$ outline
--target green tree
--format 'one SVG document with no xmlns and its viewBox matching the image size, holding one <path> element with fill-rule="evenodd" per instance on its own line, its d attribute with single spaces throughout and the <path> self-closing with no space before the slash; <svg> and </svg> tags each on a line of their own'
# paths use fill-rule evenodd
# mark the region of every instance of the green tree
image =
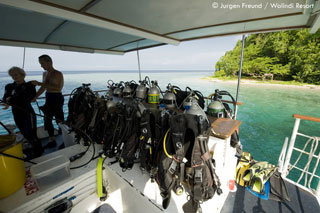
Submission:
<svg viewBox="0 0 320 213">
<path fill-rule="evenodd" d="M 320 84 L 320 31 L 314 34 L 310 34 L 308 29 L 304 29 L 302 30 L 284 31 L 280 32 L 256 34 L 250 36 L 246 39 L 244 52 L 243 69 L 242 71 L 244 76 L 261 76 L 266 73 L 270 73 L 274 74 L 274 78 L 280 80 L 295 80 L 307 83 Z M 241 47 L 241 43 L 239 40 L 232 51 L 228 51 L 216 64 L 216 71 L 221 70 L 220 75 L 224 74 L 228 76 L 236 76 L 239 69 Z"/>
</svg>

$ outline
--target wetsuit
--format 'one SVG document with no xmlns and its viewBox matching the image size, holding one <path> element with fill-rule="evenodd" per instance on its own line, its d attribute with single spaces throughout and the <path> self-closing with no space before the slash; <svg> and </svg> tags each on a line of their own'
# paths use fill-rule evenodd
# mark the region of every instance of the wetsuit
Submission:
<svg viewBox="0 0 320 213">
<path fill-rule="evenodd" d="M 41 109 L 44 113 L 45 114 L 44 123 L 45 130 L 47 130 L 49 135 L 50 136 L 54 136 L 54 128 L 52 122 L 53 116 L 55 117 L 56 121 L 56 123 L 60 123 L 60 122 L 64 121 L 64 115 L 63 110 L 64 98 L 62 95 L 62 93 L 52 93 L 46 92 L 45 97 L 46 97 L 46 101 L 44 106 L 41 107 Z"/>
<path fill-rule="evenodd" d="M 35 157 L 41 155 L 43 151 L 41 144 L 37 136 L 37 129 L 36 116 L 34 111 L 31 105 L 31 100 L 35 97 L 36 93 L 35 87 L 30 82 L 19 84 L 14 83 L 5 85 L 5 92 L 3 98 L 8 104 L 12 106 L 12 111 L 15 123 L 24 137 L 29 141 L 33 147 Z M 7 101 L 7 97 L 9 100 Z"/>
</svg>

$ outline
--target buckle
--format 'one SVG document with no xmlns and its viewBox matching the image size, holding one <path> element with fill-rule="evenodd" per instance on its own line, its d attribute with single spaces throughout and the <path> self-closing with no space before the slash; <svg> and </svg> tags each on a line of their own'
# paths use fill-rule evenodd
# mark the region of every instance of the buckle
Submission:
<svg viewBox="0 0 320 213">
<path fill-rule="evenodd" d="M 183 135 L 183 133 L 177 132 L 178 133 L 173 132 L 172 135 L 176 137 L 182 137 Z"/>
<path fill-rule="evenodd" d="M 197 183 L 201 183 L 202 181 L 202 168 L 198 169 L 195 170 L 194 181 Z"/>
<path fill-rule="evenodd" d="M 173 175 L 175 173 L 177 166 L 177 162 L 174 160 L 173 160 L 168 170 L 171 175 Z"/>
</svg>

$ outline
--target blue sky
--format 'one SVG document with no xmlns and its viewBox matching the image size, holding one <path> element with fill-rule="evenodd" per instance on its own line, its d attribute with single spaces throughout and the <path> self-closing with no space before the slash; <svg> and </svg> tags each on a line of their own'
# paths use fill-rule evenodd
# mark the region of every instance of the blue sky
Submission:
<svg viewBox="0 0 320 213">
<path fill-rule="evenodd" d="M 224 55 L 226 51 L 232 50 L 235 46 L 236 42 L 241 39 L 241 36 L 228 36 L 226 37 L 221 37 L 197 40 L 193 41 L 183 42 L 178 46 L 167 45 L 143 50 L 139 51 L 141 70 L 214 70 L 215 63 Z M 122 56 L 115 55 L 95 54 L 80 53 L 52 50 L 26 48 L 26 52 L 25 71 L 38 71 L 42 70 L 38 62 L 38 56 L 45 54 L 50 55 L 53 59 L 55 68 L 62 71 L 102 70 L 138 70 L 137 56 L 136 52 L 127 53 Z M 0 56 L 1 60 L 0 65 L 0 71 L 6 71 L 13 66 L 18 66 L 22 67 L 23 59 L 23 48 L 19 47 L 14 47 L 0 46 Z"/>
</svg>

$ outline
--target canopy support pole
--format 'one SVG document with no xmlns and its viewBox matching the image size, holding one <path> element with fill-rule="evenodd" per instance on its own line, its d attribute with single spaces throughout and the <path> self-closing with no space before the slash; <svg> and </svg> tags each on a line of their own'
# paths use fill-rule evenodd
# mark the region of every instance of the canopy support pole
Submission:
<svg viewBox="0 0 320 213">
<path fill-rule="evenodd" d="M 139 50 L 137 50 L 137 57 L 138 63 L 139 75 L 139 79 L 141 82 L 141 72 L 140 61 L 139 54 Z"/>
<path fill-rule="evenodd" d="M 245 34 L 243 34 L 242 39 L 242 45 L 241 50 L 240 63 L 239 67 L 238 80 L 237 86 L 236 97 L 236 104 L 238 101 L 239 91 L 240 87 L 240 83 L 242 70 L 243 58 L 244 49 L 245 39 Z M 236 106 L 235 113 L 235 118 L 233 119 L 236 119 L 237 112 L 237 108 Z"/>
<path fill-rule="evenodd" d="M 25 55 L 26 51 L 26 47 L 24 47 L 23 56 L 23 60 L 22 69 L 24 69 L 25 65 L 25 57 L 26 53 Z"/>
</svg>

